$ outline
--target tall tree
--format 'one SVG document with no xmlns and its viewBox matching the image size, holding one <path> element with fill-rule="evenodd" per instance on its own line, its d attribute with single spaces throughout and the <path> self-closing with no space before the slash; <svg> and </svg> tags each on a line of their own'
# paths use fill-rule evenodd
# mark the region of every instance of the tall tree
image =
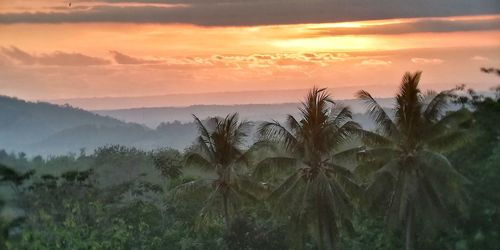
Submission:
<svg viewBox="0 0 500 250">
<path fill-rule="evenodd" d="M 308 94 L 300 109 L 302 117 L 299 121 L 289 114 L 285 126 L 276 121 L 263 123 L 258 130 L 263 140 L 277 144 L 285 151 L 283 155 L 268 158 L 259 163 L 254 171 L 257 176 L 268 174 L 285 173 L 286 177 L 270 195 L 269 200 L 274 206 L 276 214 L 290 216 L 292 239 L 297 247 L 302 247 L 304 235 L 309 231 L 316 241 L 319 249 L 334 249 L 336 245 L 339 231 L 342 226 L 350 225 L 351 205 L 348 191 L 354 190 L 355 185 L 350 171 L 339 165 L 340 158 L 350 154 L 352 150 L 340 152 L 341 146 L 351 138 L 354 132 L 359 129 L 359 125 L 351 120 L 352 116 L 350 109 L 334 103 L 325 89 L 313 88 Z"/>
<path fill-rule="evenodd" d="M 224 219 L 227 229 L 229 229 L 231 218 L 231 214 L 245 198 L 255 199 L 255 197 L 247 191 L 252 185 L 251 182 L 247 177 L 246 172 L 248 165 L 247 156 L 243 148 L 246 137 L 251 124 L 245 121 L 239 121 L 237 112 L 229 115 L 224 118 L 211 118 L 205 124 L 194 116 L 200 134 L 195 145 L 186 156 L 186 167 L 196 167 L 209 172 L 208 177 L 188 182 L 179 186 L 177 190 L 186 191 L 203 191 L 210 190 L 208 197 L 205 201 L 201 214 L 202 219 L 207 218 L 215 212 L 221 213 Z"/>
<path fill-rule="evenodd" d="M 424 232 L 431 232 L 439 226 L 444 226 L 443 220 L 447 214 L 448 204 L 463 204 L 463 185 L 466 181 L 464 177 L 453 168 L 448 160 L 442 153 L 461 145 L 466 139 L 466 130 L 460 126 L 470 118 L 470 112 L 464 109 L 454 112 L 445 113 L 447 106 L 454 94 L 454 90 L 439 92 L 441 93 L 430 92 L 423 94 L 419 88 L 421 72 L 404 74 L 399 91 L 396 96 L 392 119 L 367 91 L 358 91 L 357 96 L 367 104 L 368 110 L 374 121 L 378 126 L 376 132 L 362 131 L 362 136 L 367 149 L 362 151 L 360 155 L 365 162 L 359 166 L 358 171 L 372 173 L 371 181 L 367 189 L 367 197 L 373 208 L 382 208 L 390 225 L 394 225 L 403 229 L 405 236 L 405 249 L 412 250 L 415 246 L 416 229 L 420 228 Z"/>
<path fill-rule="evenodd" d="M 10 184 L 12 188 L 16 191 L 18 186 L 22 185 L 23 182 L 31 177 L 34 173 L 34 171 L 30 171 L 23 174 L 19 173 L 13 169 L 2 164 L 0 164 L 0 189 L 5 184 Z M 10 230 L 20 225 L 24 218 L 20 217 L 8 219 L 2 217 L 1 213 L 3 209 L 6 205 L 6 201 L 2 199 L 4 197 L 0 197 L 0 249 L 6 249 L 5 244 L 9 236 Z"/>
</svg>

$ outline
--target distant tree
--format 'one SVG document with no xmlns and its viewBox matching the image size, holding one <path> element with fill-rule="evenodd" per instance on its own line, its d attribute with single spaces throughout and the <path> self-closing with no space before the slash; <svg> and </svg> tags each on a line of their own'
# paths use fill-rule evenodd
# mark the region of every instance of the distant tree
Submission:
<svg viewBox="0 0 500 250">
<path fill-rule="evenodd" d="M 500 76 L 500 69 L 491 67 L 487 68 L 486 67 L 482 67 L 481 70 L 482 72 L 490 74 L 491 73 L 493 73 L 499 76 Z"/>
<path fill-rule="evenodd" d="M 19 173 L 13 169 L 2 164 L 0 164 L 0 185 L 8 183 L 12 184 L 16 187 L 22 185 L 23 182 L 31 177 L 34 173 L 34 171 L 30 171 L 26 173 L 22 174 Z M 0 249 L 6 249 L 5 244 L 12 228 L 19 226 L 24 219 L 25 218 L 20 217 L 12 219 L 3 218 L 1 214 L 0 215 Z M 0 198 L 0 214 L 3 209 L 6 205 L 6 201 Z"/>
<path fill-rule="evenodd" d="M 491 73 L 493 73 L 497 75 L 498 76 L 500 76 L 500 69 L 491 67 L 489 68 L 482 67 L 481 70 L 482 72 L 490 74 Z M 496 100 L 500 100 L 500 85 L 498 86 L 492 87 L 491 89 L 494 93 L 495 94 L 495 98 Z"/>
<path fill-rule="evenodd" d="M 289 216 L 292 241 L 296 247 L 302 248 L 305 235 L 309 231 L 316 240 L 318 249 L 334 249 L 338 239 L 339 230 L 343 227 L 350 227 L 350 220 L 352 210 L 350 192 L 356 188 L 350 171 L 339 165 L 338 160 L 354 152 L 353 150 L 341 151 L 341 146 L 350 140 L 356 131 L 360 128 L 358 124 L 352 121 L 352 115 L 350 109 L 334 103 L 325 89 L 312 88 L 300 109 L 302 116 L 299 121 L 289 114 L 285 126 L 276 121 L 263 123 L 258 130 L 262 140 L 278 144 L 285 151 L 283 156 L 271 157 L 264 160 L 257 165 L 254 173 L 258 176 L 283 173 L 286 177 L 272 193 L 269 198 L 277 215 Z"/>
<path fill-rule="evenodd" d="M 445 109 L 454 94 L 454 90 L 437 93 L 433 92 L 422 94 L 418 86 L 421 75 L 421 71 L 415 73 L 406 73 L 403 78 L 394 108 L 394 121 L 367 91 L 359 91 L 356 96 L 367 103 L 369 113 L 378 127 L 376 132 L 363 131 L 362 135 L 364 142 L 368 148 L 360 153 L 360 157 L 366 163 L 359 166 L 359 171 L 372 173 L 372 180 L 368 186 L 366 196 L 373 208 L 380 208 L 385 212 L 388 223 L 404 230 L 405 234 L 405 249 L 410 250 L 415 248 L 416 229 L 421 229 L 421 233 L 432 232 L 440 226 L 445 227 L 444 219 L 448 216 L 448 205 L 463 206 L 463 185 L 467 180 L 454 169 L 448 160 L 442 153 L 455 148 L 465 142 L 467 137 L 467 131 L 460 126 L 470 119 L 470 112 L 465 109 L 445 114 Z"/>
<path fill-rule="evenodd" d="M 13 184 L 17 186 L 22 185 L 23 182 L 31 177 L 35 172 L 34 170 L 31 170 L 25 173 L 19 173 L 11 168 L 8 167 L 4 165 L 0 164 L 0 182 L 8 182 Z"/>
<path fill-rule="evenodd" d="M 248 131 L 251 125 L 249 122 L 238 120 L 238 113 L 228 115 L 224 118 L 211 118 L 205 124 L 194 116 L 200 134 L 195 145 L 187 154 L 185 163 L 187 167 L 195 167 L 203 171 L 207 171 L 210 177 L 199 179 L 182 184 L 177 187 L 177 191 L 202 191 L 210 190 L 207 198 L 200 213 L 200 217 L 203 221 L 211 216 L 214 212 L 222 214 L 227 229 L 230 229 L 231 219 L 231 215 L 242 201 L 243 198 L 252 199 L 256 198 L 246 190 L 252 186 L 245 173 L 248 166 L 247 156 L 243 148 L 243 144 L 247 136 Z"/>
<path fill-rule="evenodd" d="M 182 156 L 180 152 L 176 150 L 172 149 L 166 150 L 161 150 L 153 154 L 153 162 L 156 169 L 159 170 L 162 175 L 163 176 L 168 178 L 173 179 L 177 178 L 182 175 L 182 166 L 183 168 Z"/>
</svg>

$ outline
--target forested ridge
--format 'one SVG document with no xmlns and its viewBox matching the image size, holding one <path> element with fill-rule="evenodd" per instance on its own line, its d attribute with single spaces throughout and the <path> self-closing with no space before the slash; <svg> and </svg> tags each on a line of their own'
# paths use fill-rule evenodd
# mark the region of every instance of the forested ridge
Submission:
<svg viewBox="0 0 500 250">
<path fill-rule="evenodd" d="M 243 120 L 235 113 L 204 120 L 194 116 L 192 126 L 197 127 L 197 136 L 189 147 L 182 151 L 164 148 L 149 150 L 117 145 L 101 146 L 94 151 L 50 157 L 29 157 L 0 149 L 1 215 L 0 249 L 301 249 L 497 249 L 500 245 L 500 96 L 484 97 L 462 86 L 442 92 L 424 91 L 419 86 L 421 72 L 405 74 L 390 111 L 383 107 L 366 91 L 359 91 L 356 96 L 363 102 L 375 128 L 365 128 L 355 121 L 351 109 L 332 100 L 326 89 L 312 88 L 296 114 L 287 116 L 285 120 L 256 123 Z M 458 110 L 448 110 L 449 105 L 459 106 Z"/>
</svg>

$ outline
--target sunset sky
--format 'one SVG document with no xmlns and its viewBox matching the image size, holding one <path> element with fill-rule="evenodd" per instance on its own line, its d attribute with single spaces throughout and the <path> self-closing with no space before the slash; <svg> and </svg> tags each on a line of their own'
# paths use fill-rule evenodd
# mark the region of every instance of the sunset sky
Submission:
<svg viewBox="0 0 500 250">
<path fill-rule="evenodd" d="M 0 94 L 33 100 L 40 99 L 46 100 L 63 98 L 140 96 L 151 95 L 259 90 L 304 89 L 315 85 L 333 88 L 360 87 L 378 91 L 379 95 L 392 95 L 404 71 L 424 70 L 423 87 L 441 89 L 464 83 L 479 89 L 485 89 L 498 83 L 498 77 L 479 72 L 481 66 L 500 66 L 500 2 L 496 0 L 424 0 L 420 1 L 392 0 L 371 1 L 365 0 L 125 0 L 75 0 L 71 1 L 49 0 L 0 0 Z M 350 98 L 353 94 L 341 94 L 336 98 Z"/>
</svg>

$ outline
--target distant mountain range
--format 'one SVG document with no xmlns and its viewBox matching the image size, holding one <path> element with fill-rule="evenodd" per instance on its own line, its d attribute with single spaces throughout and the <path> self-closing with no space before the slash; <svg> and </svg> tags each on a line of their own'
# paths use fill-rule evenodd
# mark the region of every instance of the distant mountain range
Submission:
<svg viewBox="0 0 500 250">
<path fill-rule="evenodd" d="M 308 89 L 283 89 L 281 90 L 266 90 L 223 92 L 195 93 L 186 93 L 146 96 L 114 97 L 71 98 L 67 99 L 63 99 L 47 100 L 47 102 L 63 105 L 68 104 L 72 106 L 90 110 L 128 109 L 141 107 L 145 108 L 158 107 L 184 107 L 192 105 L 224 105 L 247 104 L 269 104 L 294 103 L 302 100 L 308 91 Z M 332 93 L 332 97 L 337 100 L 353 98 L 355 92 L 362 88 L 370 92 L 375 96 L 386 96 L 387 94 L 382 88 L 375 86 L 356 86 L 352 87 L 341 87 L 329 88 L 330 93 Z"/>
<path fill-rule="evenodd" d="M 287 114 L 297 115 L 299 103 L 271 104 L 228 105 L 201 105 L 185 107 L 143 108 L 136 109 L 106 110 L 91 112 L 66 105 L 58 105 L 41 102 L 29 102 L 15 98 L 0 96 L 0 148 L 10 152 L 24 152 L 30 155 L 42 155 L 46 156 L 79 152 L 83 147 L 88 152 L 92 151 L 101 146 L 113 144 L 118 144 L 148 150 L 164 147 L 169 147 L 181 150 L 189 146 L 195 139 L 197 135 L 197 130 L 193 120 L 192 114 L 197 115 L 201 120 L 215 116 L 225 116 L 230 113 L 239 112 L 241 118 L 257 122 L 267 120 L 283 120 Z M 373 127 L 367 115 L 357 114 L 353 118 L 367 128 Z M 356 100 L 346 100 L 341 103 L 351 106 L 357 113 L 362 111 L 362 104 Z M 381 105 L 390 105 L 391 99 L 380 99 Z"/>
<path fill-rule="evenodd" d="M 201 119 L 205 119 L 209 117 L 218 116 L 225 116 L 230 113 L 238 112 L 241 118 L 252 121 L 284 120 L 287 114 L 298 115 L 300 103 L 283 103 L 281 104 L 253 104 L 231 105 L 197 105 L 185 107 L 169 107 L 147 108 L 118 109 L 116 110 L 97 110 L 92 112 L 100 115 L 113 117 L 126 122 L 131 122 L 145 125 L 151 128 L 154 128 L 163 122 L 174 121 L 179 121 L 183 123 L 189 122 L 193 120 L 193 114 Z M 365 113 L 365 108 L 363 103 L 358 100 L 340 100 L 338 104 L 349 106 L 354 113 Z M 385 107 L 392 106 L 393 99 L 388 98 L 377 99 L 380 104 Z"/>
<path fill-rule="evenodd" d="M 92 113 L 84 110 L 71 107 L 39 102 L 28 102 L 14 98 L 0 96 L 0 148 L 10 152 L 24 152 L 30 155 L 52 155 L 65 154 L 71 152 L 77 152 L 84 147 L 89 152 L 100 146 L 111 144 L 118 144 L 138 147 L 144 149 L 152 149 L 162 147 L 170 147 L 182 149 L 189 145 L 196 138 L 196 129 L 194 123 L 182 124 L 178 122 L 166 123 L 153 129 L 134 123 L 129 123 L 113 118 Z"/>
</svg>

